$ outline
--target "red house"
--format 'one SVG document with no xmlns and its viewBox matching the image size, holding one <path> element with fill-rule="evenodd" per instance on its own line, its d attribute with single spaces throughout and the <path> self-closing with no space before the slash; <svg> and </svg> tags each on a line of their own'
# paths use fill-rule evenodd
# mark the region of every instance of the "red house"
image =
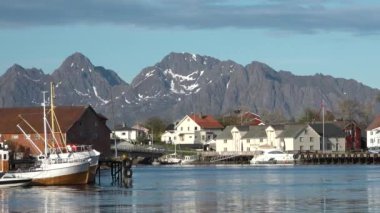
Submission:
<svg viewBox="0 0 380 213">
<path fill-rule="evenodd" d="M 47 138 L 49 146 L 55 146 L 62 145 L 65 140 L 67 144 L 78 144 L 91 145 L 104 156 L 108 156 L 111 154 L 110 145 L 110 140 L 109 136 L 111 132 L 106 124 L 107 118 L 95 112 L 91 106 L 57 106 L 54 111 L 59 125 L 54 125 L 54 135 L 56 139 L 54 139 L 49 126 L 52 126 L 49 121 Z M 27 155 L 31 154 L 33 155 L 38 154 L 38 150 L 44 150 L 43 107 L 28 107 L 26 108 L 0 108 L 0 141 L 7 142 L 14 151 Z M 51 121 L 51 113 L 47 108 L 47 120 Z M 28 137 L 34 141 L 38 149 L 26 138 Z M 23 130 L 26 134 L 22 133 Z"/>
</svg>

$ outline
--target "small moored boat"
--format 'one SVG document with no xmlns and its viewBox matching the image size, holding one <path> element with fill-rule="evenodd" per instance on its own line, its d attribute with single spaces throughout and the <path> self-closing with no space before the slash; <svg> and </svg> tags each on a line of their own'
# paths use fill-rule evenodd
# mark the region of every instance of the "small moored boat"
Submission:
<svg viewBox="0 0 380 213">
<path fill-rule="evenodd" d="M 254 156 L 250 161 L 251 164 L 294 164 L 294 159 L 292 154 L 288 154 L 282 151 L 273 149 L 270 149 L 266 150 L 261 150 L 259 154 L 256 155 L 256 153 Z"/>
<path fill-rule="evenodd" d="M 4 188 L 20 186 L 25 186 L 31 183 L 32 179 L 32 178 L 17 177 L 15 174 L 7 173 L 2 173 L 0 179 L 0 188 Z"/>
</svg>

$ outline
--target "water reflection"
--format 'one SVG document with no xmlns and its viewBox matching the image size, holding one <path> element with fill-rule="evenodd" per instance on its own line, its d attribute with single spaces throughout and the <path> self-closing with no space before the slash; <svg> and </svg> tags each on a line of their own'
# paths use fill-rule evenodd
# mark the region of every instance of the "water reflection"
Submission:
<svg viewBox="0 0 380 213">
<path fill-rule="evenodd" d="M 103 177 L 102 184 L 76 187 L 33 187 L 4 189 L 0 190 L 0 212 L 109 212 L 268 212 L 377 212 L 380 207 L 380 171 L 378 166 L 353 166 L 262 167 L 242 166 L 207 166 L 185 167 L 135 167 L 132 189 L 106 184 L 109 177 Z"/>
</svg>

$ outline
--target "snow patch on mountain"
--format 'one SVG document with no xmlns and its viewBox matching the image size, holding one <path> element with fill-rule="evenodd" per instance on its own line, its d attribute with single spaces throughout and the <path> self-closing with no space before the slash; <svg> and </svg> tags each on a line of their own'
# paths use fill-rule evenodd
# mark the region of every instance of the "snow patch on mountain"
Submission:
<svg viewBox="0 0 380 213">
<path fill-rule="evenodd" d="M 92 97 L 88 94 L 86 93 L 84 93 L 76 89 L 73 90 L 80 96 Z"/>
<path fill-rule="evenodd" d="M 155 69 L 152 70 L 145 74 L 145 77 L 148 78 L 154 75 Z"/>
<path fill-rule="evenodd" d="M 93 85 L 93 90 L 95 95 L 99 100 L 105 104 L 109 103 L 109 100 L 105 100 L 99 96 L 97 92 L 97 88 L 94 86 Z"/>
</svg>

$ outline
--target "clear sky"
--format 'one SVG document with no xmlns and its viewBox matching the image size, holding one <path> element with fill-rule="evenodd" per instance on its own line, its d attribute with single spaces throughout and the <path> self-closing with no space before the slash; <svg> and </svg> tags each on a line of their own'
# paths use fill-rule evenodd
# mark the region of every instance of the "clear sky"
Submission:
<svg viewBox="0 0 380 213">
<path fill-rule="evenodd" d="M 264 62 L 276 70 L 286 70 L 298 75 L 313 75 L 317 73 L 356 80 L 371 87 L 380 88 L 380 1 L 374 0 L 264 0 L 240 1 L 232 0 L 49 0 L 0 0 L 0 74 L 4 73 L 9 67 L 16 63 L 26 68 L 38 67 L 46 73 L 50 73 L 60 66 L 64 59 L 75 52 L 81 52 L 89 58 L 93 64 L 114 70 L 128 83 L 145 67 L 153 65 L 171 52 L 187 52 L 210 56 L 223 60 L 231 59 L 243 65 L 256 61 Z"/>
</svg>

